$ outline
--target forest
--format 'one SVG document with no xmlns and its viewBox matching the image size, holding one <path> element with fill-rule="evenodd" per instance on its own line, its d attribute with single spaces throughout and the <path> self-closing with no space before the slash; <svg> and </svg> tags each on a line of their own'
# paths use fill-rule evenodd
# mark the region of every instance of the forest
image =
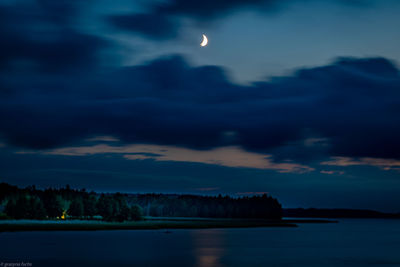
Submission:
<svg viewBox="0 0 400 267">
<path fill-rule="evenodd" d="M 180 195 L 176 194 L 172 195 L 160 194 L 136 194 L 134 195 L 128 195 L 128 202 L 138 204 L 142 207 L 145 214 L 149 216 L 160 217 L 196 217 L 219 218 L 244 218 L 281 219 L 282 215 L 282 208 L 280 203 L 276 199 L 266 195 L 266 194 L 248 197 L 233 197 L 220 195 L 216 196 L 188 195 Z"/>
<path fill-rule="evenodd" d="M 122 222 L 140 220 L 145 216 L 158 217 L 192 217 L 217 218 L 282 219 L 282 206 L 276 199 L 266 195 L 246 197 L 214 196 L 168 194 L 132 194 L 88 192 L 84 189 L 73 189 L 68 185 L 62 188 L 54 188 L 38 189 L 34 186 L 22 188 L 4 183 L 0 183 L 0 218 L 17 219 L 35 219 L 39 220 L 50 219 L 87 219 Z"/>
</svg>

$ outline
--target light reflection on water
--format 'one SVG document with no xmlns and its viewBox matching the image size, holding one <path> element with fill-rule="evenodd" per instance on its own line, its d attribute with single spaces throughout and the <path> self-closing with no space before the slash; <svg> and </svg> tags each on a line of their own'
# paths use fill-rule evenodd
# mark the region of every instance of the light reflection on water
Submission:
<svg viewBox="0 0 400 267">
<path fill-rule="evenodd" d="M 191 235 L 193 239 L 193 244 L 196 261 L 195 266 L 200 267 L 218 267 L 222 266 L 221 261 L 222 256 L 223 257 L 226 245 L 225 242 L 225 237 L 226 233 L 224 229 L 220 229 L 219 231 L 212 230 L 192 231 Z"/>
</svg>

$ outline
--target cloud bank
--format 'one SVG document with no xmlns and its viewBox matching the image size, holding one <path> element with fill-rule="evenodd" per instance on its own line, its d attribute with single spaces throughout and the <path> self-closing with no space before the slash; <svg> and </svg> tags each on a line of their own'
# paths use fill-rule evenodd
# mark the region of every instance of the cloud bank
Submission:
<svg viewBox="0 0 400 267">
<path fill-rule="evenodd" d="M 400 80 L 399 71 L 393 63 L 383 58 L 370 58 L 366 59 L 342 58 L 327 66 L 299 70 L 290 76 L 281 77 L 247 86 L 238 85 L 229 81 L 222 68 L 214 66 L 192 67 L 180 55 L 155 60 L 144 65 L 119 68 L 109 72 L 95 73 L 77 79 L 51 78 L 43 74 L 22 80 L 18 79 L 1 78 L 8 85 L 0 101 L 0 132 L 6 143 L 21 147 L 39 149 L 53 148 L 75 143 L 92 136 L 112 136 L 126 143 L 144 143 L 175 146 L 198 149 L 207 149 L 225 146 L 239 146 L 248 151 L 273 153 L 282 159 L 302 158 L 309 154 L 351 157 L 400 158 Z"/>
</svg>

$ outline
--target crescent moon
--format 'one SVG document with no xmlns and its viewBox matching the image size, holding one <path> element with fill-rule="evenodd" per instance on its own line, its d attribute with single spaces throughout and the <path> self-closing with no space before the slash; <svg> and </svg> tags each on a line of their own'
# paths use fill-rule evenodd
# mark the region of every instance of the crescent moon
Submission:
<svg viewBox="0 0 400 267">
<path fill-rule="evenodd" d="M 202 37 L 203 35 L 203 39 L 200 45 L 201 46 L 203 47 L 207 45 L 208 44 L 208 40 L 206 36 L 206 35 L 203 34 Z"/>
</svg>

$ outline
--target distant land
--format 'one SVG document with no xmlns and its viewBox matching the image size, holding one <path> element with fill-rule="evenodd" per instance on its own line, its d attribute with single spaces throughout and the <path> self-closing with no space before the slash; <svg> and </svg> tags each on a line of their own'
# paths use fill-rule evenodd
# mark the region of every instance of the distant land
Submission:
<svg viewBox="0 0 400 267">
<path fill-rule="evenodd" d="M 308 218 L 371 218 L 394 219 L 400 219 L 400 213 L 386 213 L 373 210 L 363 209 L 326 209 L 310 208 L 306 209 L 302 208 L 285 208 L 281 211 L 283 212 L 283 217 Z"/>
</svg>

